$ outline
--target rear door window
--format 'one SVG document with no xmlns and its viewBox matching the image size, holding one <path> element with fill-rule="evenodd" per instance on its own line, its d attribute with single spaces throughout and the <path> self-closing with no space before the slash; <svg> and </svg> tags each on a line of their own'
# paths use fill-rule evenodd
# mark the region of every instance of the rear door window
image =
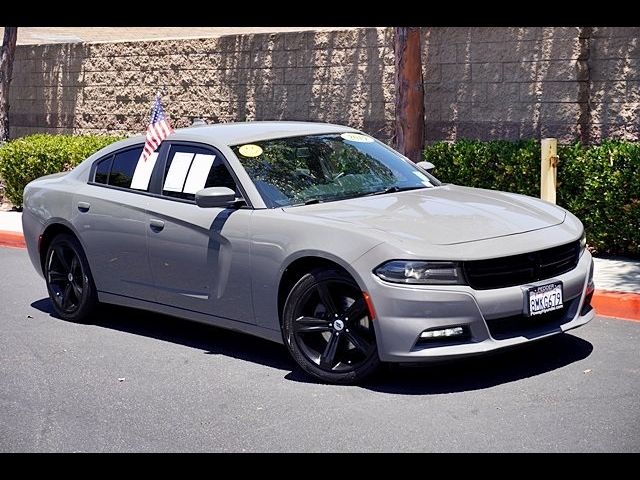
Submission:
<svg viewBox="0 0 640 480">
<path fill-rule="evenodd" d="M 125 188 L 131 188 L 134 173 L 142 152 L 142 148 L 137 148 L 135 149 L 127 150 L 118 153 L 114 155 L 112 168 L 109 177 L 108 184 L 114 186 Z"/>
<path fill-rule="evenodd" d="M 158 155 L 157 151 L 153 153 L 145 160 L 141 158 L 142 150 L 142 145 L 134 148 L 121 151 L 104 159 L 99 161 L 96 165 L 93 182 L 118 187 L 148 192 L 151 178 Z"/>
</svg>

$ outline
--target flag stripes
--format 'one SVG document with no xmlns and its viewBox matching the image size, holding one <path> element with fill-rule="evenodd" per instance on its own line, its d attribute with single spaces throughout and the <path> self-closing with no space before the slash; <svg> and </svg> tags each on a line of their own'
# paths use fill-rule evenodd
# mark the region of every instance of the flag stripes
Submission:
<svg viewBox="0 0 640 480">
<path fill-rule="evenodd" d="M 162 106 L 159 93 L 157 94 L 154 103 L 151 114 L 150 122 L 146 132 L 146 139 L 142 154 L 141 156 L 143 161 L 146 161 L 149 156 L 157 149 L 160 144 L 173 130 L 169 123 Z"/>
</svg>

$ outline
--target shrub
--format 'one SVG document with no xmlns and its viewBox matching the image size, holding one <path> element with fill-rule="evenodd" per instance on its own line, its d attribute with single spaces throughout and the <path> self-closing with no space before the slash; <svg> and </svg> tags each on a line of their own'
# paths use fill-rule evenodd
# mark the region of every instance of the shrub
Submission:
<svg viewBox="0 0 640 480">
<path fill-rule="evenodd" d="M 31 181 L 41 176 L 53 173 L 70 170 L 86 158 L 97 151 L 122 137 L 101 136 L 95 135 L 79 136 L 61 135 L 35 134 L 7 142 L 0 149 L 0 175 L 5 187 L 5 196 L 17 207 L 21 207 L 24 187 Z"/>
<path fill-rule="evenodd" d="M 618 140 L 606 140 L 601 145 L 585 146 L 578 143 L 558 147 L 559 158 L 557 204 L 566 208 L 580 218 L 585 225 L 589 245 L 598 253 L 620 254 L 640 257 L 640 144 Z M 436 164 L 435 175 L 444 182 L 514 192 L 538 197 L 540 177 L 540 144 L 535 141 L 476 141 L 462 140 L 455 143 L 439 142 L 427 147 L 424 152 L 424 159 Z"/>
</svg>

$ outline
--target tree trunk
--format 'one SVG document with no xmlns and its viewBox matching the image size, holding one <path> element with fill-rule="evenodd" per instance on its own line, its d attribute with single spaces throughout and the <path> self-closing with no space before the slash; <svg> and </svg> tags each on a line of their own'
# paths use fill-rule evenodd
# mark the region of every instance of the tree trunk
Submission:
<svg viewBox="0 0 640 480">
<path fill-rule="evenodd" d="M 12 76 L 14 58 L 15 54 L 18 27 L 4 27 L 4 35 L 2 47 L 0 53 L 0 143 L 7 141 L 9 137 L 9 88 Z"/>
<path fill-rule="evenodd" d="M 395 80 L 396 94 L 396 149 L 414 162 L 421 161 L 424 142 L 424 96 L 421 59 L 421 40 L 419 27 L 395 27 L 395 60 L 396 76 Z"/>
</svg>

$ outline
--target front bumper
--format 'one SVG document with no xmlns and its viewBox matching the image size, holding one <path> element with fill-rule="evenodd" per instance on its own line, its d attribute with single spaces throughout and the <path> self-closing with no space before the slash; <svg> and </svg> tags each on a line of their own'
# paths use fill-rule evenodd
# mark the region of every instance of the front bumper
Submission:
<svg viewBox="0 0 640 480">
<path fill-rule="evenodd" d="M 544 284 L 556 280 L 562 281 L 565 309 L 546 316 L 528 318 L 523 316 L 524 294 L 523 286 L 518 286 L 488 290 L 474 290 L 468 286 L 408 286 L 384 282 L 373 274 L 366 282 L 376 313 L 375 325 L 379 356 L 382 361 L 395 362 L 416 362 L 447 359 L 469 355 L 475 355 L 536 340 L 567 331 L 585 324 L 595 316 L 595 311 L 588 306 L 589 278 L 593 263 L 590 252 L 585 251 L 574 270 L 534 284 Z M 419 336 L 424 330 L 463 326 L 466 337 L 422 341 Z"/>
</svg>

